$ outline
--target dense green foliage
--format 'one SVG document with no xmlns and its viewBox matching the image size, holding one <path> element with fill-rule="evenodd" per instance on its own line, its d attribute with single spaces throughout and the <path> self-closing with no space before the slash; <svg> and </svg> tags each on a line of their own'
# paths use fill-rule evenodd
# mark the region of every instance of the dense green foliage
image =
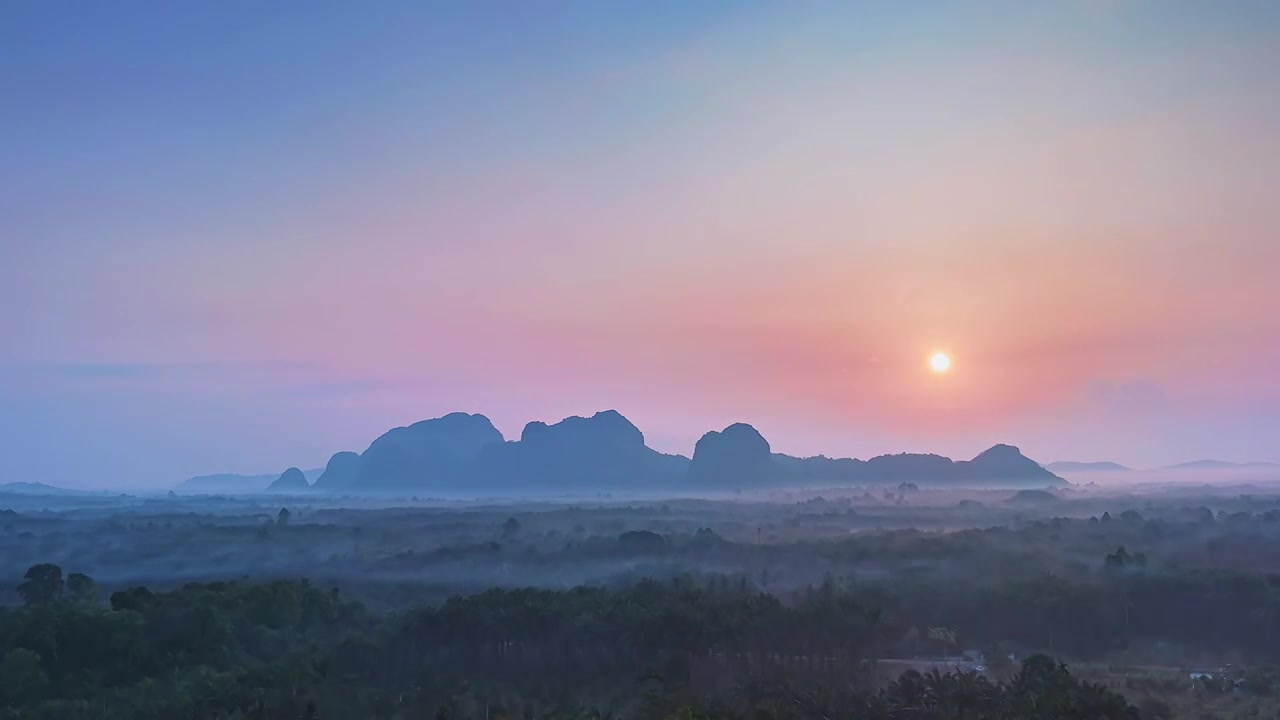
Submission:
<svg viewBox="0 0 1280 720">
<path fill-rule="evenodd" d="M 0 513 L 0 601 L 13 607 L 0 610 L 0 705 L 11 718 L 429 717 L 566 716 L 592 711 L 631 718 L 726 717 L 948 716 L 953 711 L 890 697 L 927 681 L 982 696 L 983 717 L 1013 713 L 1015 658 L 1044 654 L 1068 662 L 1076 675 L 1123 691 L 1152 717 L 1255 717 L 1280 690 L 1280 582 L 1280 498 L 1248 496 L 1120 498 L 1064 491 L 1048 510 L 1006 504 L 1007 494 L 969 497 L 903 487 L 774 498 L 772 502 L 684 500 L 649 503 L 510 503 L 358 508 L 272 505 L 225 498 L 104 499 Z M 991 682 L 961 674 L 930 676 L 928 669 L 956 667 L 928 659 L 965 652 L 986 654 Z M 1189 669 L 1216 669 L 1212 681 L 1189 682 Z M 910 666 L 926 674 L 886 685 Z"/>
<path fill-rule="evenodd" d="M 305 582 L 192 584 L 168 593 L 136 588 L 112 594 L 108 608 L 68 589 L 57 566 L 36 566 L 27 574 L 28 604 L 0 615 L 0 718 L 230 718 L 479 717 L 479 702 L 488 705 L 487 715 L 578 716 L 600 710 L 600 699 L 608 696 L 614 712 L 640 718 L 693 717 L 948 717 L 1131 717 L 1122 697 L 1072 679 L 1065 669 L 1038 655 L 1006 683 L 993 683 L 975 674 L 907 673 L 878 694 L 858 689 L 871 686 L 858 672 L 876 642 L 882 615 L 832 587 L 816 590 L 795 607 L 727 580 L 703 587 L 686 580 L 670 583 L 645 582 L 619 592 L 603 589 L 493 591 L 402 614 L 379 616 Z M 848 676 L 831 690 L 815 682 L 815 666 L 836 663 Z M 720 669 L 733 689 L 717 691 L 704 669 Z"/>
</svg>

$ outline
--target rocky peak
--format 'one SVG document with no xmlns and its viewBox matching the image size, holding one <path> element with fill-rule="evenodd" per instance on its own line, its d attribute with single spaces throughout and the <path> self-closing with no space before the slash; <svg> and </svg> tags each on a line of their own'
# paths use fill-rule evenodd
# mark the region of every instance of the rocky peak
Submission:
<svg viewBox="0 0 1280 720">
<path fill-rule="evenodd" d="M 310 487 L 305 475 L 301 470 L 295 467 L 292 467 L 287 470 L 267 487 L 267 492 L 284 492 L 307 491 Z"/>
</svg>

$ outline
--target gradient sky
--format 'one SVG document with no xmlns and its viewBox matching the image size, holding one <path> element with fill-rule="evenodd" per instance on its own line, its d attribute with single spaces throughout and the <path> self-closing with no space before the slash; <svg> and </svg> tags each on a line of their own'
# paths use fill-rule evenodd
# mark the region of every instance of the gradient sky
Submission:
<svg viewBox="0 0 1280 720">
<path fill-rule="evenodd" d="M 1107 459 L 1145 467 L 1203 457 L 1280 462 L 1280 2 L 1075 1 L 1071 2 L 370 2 L 49 2 L 7 2 L 0 23 L 0 478 L 80 486 L 161 486 L 198 473 L 322 465 L 334 450 L 361 449 L 386 428 L 457 410 L 487 413 L 510 438 L 528 421 L 618 408 L 661 450 L 688 453 L 700 433 L 742 420 L 756 425 L 779 452 L 861 456 L 910 450 L 969 456 L 996 442 L 1012 442 L 1037 459 Z M 951 351 L 955 371 L 936 378 L 925 367 L 932 349 Z"/>
</svg>

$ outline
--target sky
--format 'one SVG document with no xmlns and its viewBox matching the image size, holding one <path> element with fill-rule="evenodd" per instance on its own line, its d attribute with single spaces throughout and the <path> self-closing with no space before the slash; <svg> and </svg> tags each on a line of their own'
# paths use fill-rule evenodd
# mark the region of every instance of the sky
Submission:
<svg viewBox="0 0 1280 720">
<path fill-rule="evenodd" d="M 8 2 L 0 14 L 0 477 L 79 487 L 160 487 L 196 474 L 322 466 L 333 451 L 362 450 L 385 429 L 458 410 L 485 413 L 512 440 L 525 423 L 615 408 L 635 422 L 655 449 L 688 454 L 702 432 L 749 421 L 782 453 L 862 457 L 910 450 L 967 457 L 1003 441 L 1039 460 L 1107 460 L 1145 467 L 1201 458 L 1280 462 L 1280 3 L 1081 0 L 1058 2 L 464 2 Z M 942 349 L 954 358 L 951 373 L 930 374 L 928 356 Z"/>
</svg>

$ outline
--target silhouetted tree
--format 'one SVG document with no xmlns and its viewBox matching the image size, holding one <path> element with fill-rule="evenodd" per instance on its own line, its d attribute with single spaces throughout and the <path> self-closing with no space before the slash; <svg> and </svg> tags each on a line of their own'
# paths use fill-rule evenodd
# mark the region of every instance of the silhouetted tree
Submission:
<svg viewBox="0 0 1280 720">
<path fill-rule="evenodd" d="M 62 569 L 57 565 L 45 563 L 31 566 L 24 576 L 24 580 L 17 589 L 27 605 L 36 605 L 52 603 L 61 597 L 64 583 Z"/>
<path fill-rule="evenodd" d="M 82 603 L 91 603 L 97 599 L 97 589 L 96 582 L 88 575 L 81 573 L 71 573 L 66 577 L 65 590 L 72 601 Z"/>
</svg>

